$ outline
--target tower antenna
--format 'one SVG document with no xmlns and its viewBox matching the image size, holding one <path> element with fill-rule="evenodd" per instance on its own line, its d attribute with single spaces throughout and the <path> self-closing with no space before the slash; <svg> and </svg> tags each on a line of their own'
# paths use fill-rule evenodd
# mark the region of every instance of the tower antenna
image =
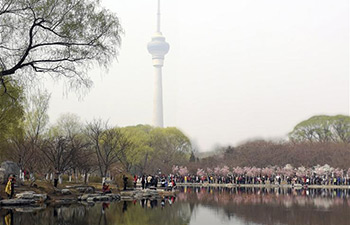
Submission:
<svg viewBox="0 0 350 225">
<path fill-rule="evenodd" d="M 157 20 L 157 32 L 160 32 L 160 18 L 161 20 L 160 16 L 161 18 L 160 9 L 160 0 L 158 0 L 158 5 Z"/>
</svg>

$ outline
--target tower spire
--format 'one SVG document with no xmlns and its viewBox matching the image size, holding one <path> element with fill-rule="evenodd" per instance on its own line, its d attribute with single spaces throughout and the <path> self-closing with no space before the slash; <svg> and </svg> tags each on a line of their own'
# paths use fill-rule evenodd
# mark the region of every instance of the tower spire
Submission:
<svg viewBox="0 0 350 225">
<path fill-rule="evenodd" d="M 158 5 L 157 20 L 157 32 L 160 32 L 160 0 L 158 0 Z"/>
</svg>

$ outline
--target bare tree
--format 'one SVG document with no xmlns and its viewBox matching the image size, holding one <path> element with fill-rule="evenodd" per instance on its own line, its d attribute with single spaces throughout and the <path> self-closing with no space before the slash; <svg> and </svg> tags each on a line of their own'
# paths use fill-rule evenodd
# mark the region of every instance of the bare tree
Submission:
<svg viewBox="0 0 350 225">
<path fill-rule="evenodd" d="M 71 87 L 90 86 L 91 82 L 89 78 L 86 74 L 90 66 L 95 64 L 105 66 L 110 63 L 112 59 L 116 57 L 122 31 L 117 17 L 109 11 L 99 6 L 99 0 L 88 0 L 42 1 L 36 0 L 32 1 L 22 0 L 2 0 L 0 3 L 0 81 L 3 81 L 5 76 L 11 76 L 16 75 L 17 79 L 26 77 L 25 81 L 33 80 L 40 73 L 47 73 L 51 75 L 55 78 L 66 77 Z"/>
<path fill-rule="evenodd" d="M 16 133 L 11 136 L 8 141 L 11 147 L 9 149 L 11 152 L 8 153 L 9 157 L 16 162 L 17 162 L 21 169 L 28 169 L 32 171 L 37 167 L 38 161 L 38 151 L 40 148 L 42 138 L 44 134 L 47 130 L 47 126 L 49 119 L 47 113 L 49 106 L 50 95 L 46 92 L 42 92 L 38 91 L 38 92 L 31 96 L 25 108 L 25 114 L 23 124 L 23 132 Z"/>
<path fill-rule="evenodd" d="M 114 128 L 109 127 L 108 122 L 104 122 L 101 120 L 95 120 L 88 124 L 87 127 L 86 132 L 90 140 L 93 144 L 97 158 L 99 170 L 102 177 L 106 177 L 107 172 L 108 172 L 112 165 L 118 162 L 124 163 L 124 166 L 128 166 L 125 164 L 128 160 L 125 160 L 125 152 L 130 144 L 130 143 L 126 136 L 122 133 L 120 129 Z"/>
</svg>

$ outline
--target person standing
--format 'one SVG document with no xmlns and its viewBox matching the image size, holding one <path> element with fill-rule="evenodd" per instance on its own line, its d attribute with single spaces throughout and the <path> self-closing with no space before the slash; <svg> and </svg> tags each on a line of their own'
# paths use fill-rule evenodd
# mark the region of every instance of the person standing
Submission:
<svg viewBox="0 0 350 225">
<path fill-rule="evenodd" d="M 141 181 L 142 187 L 142 189 L 145 189 L 145 181 L 146 183 L 145 179 L 145 175 L 142 175 Z"/>
<path fill-rule="evenodd" d="M 124 174 L 123 176 L 123 180 L 124 186 L 123 190 L 126 190 L 127 185 L 127 181 L 128 179 Z"/>
<path fill-rule="evenodd" d="M 54 173 L 54 187 L 57 188 L 59 175 L 59 172 L 56 170 Z"/>
<path fill-rule="evenodd" d="M 149 188 L 150 184 L 151 186 L 152 176 L 150 175 L 148 175 L 147 179 L 146 188 Z"/>
<path fill-rule="evenodd" d="M 134 175 L 134 187 L 136 190 L 137 182 L 137 175 Z"/>
<path fill-rule="evenodd" d="M 103 194 L 112 193 L 110 188 L 108 187 L 110 186 L 105 183 L 103 183 L 102 190 Z"/>
<path fill-rule="evenodd" d="M 14 186 L 16 182 L 16 177 L 17 176 L 13 175 L 11 183 L 11 192 L 10 197 L 12 198 L 14 195 Z"/>
<path fill-rule="evenodd" d="M 12 176 L 10 176 L 8 180 L 7 184 L 5 188 L 5 191 L 8 196 L 9 200 L 10 199 L 13 197 L 14 193 L 15 176 L 15 175 Z"/>
</svg>

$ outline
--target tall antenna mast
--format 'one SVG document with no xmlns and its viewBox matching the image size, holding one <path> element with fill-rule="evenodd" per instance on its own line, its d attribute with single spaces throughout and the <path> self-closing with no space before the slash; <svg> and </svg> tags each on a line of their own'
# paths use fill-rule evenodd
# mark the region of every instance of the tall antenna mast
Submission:
<svg viewBox="0 0 350 225">
<path fill-rule="evenodd" d="M 157 20 L 157 32 L 160 32 L 160 0 L 158 0 L 158 5 Z"/>
</svg>

